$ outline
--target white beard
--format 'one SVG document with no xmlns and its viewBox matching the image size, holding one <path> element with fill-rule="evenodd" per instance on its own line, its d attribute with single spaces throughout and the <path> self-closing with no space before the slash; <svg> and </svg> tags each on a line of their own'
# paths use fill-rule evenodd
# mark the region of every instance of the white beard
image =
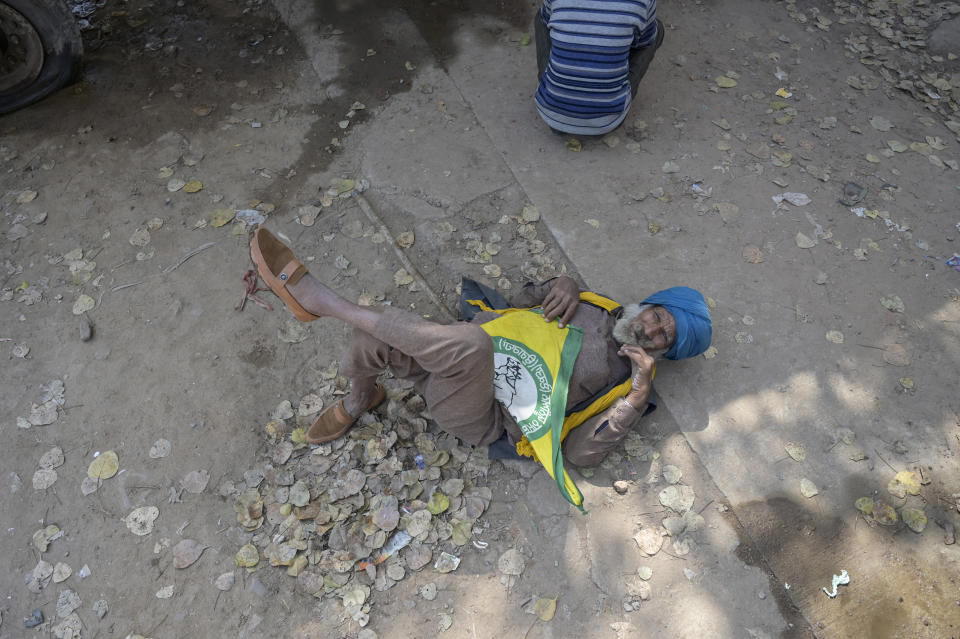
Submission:
<svg viewBox="0 0 960 639">
<path fill-rule="evenodd" d="M 640 325 L 632 326 L 632 322 L 644 311 L 652 305 L 628 304 L 624 308 L 621 318 L 617 320 L 612 330 L 612 335 L 617 342 L 621 344 L 626 344 L 639 346 L 649 351 L 655 348 L 653 342 L 644 334 L 642 334 L 643 329 Z M 641 333 L 637 334 L 638 329 Z"/>
</svg>

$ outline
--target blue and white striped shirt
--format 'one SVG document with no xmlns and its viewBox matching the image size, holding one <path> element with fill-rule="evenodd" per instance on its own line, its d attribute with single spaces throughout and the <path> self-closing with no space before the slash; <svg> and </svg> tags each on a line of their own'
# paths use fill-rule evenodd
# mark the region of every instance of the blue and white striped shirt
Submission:
<svg viewBox="0 0 960 639">
<path fill-rule="evenodd" d="M 628 75 L 631 50 L 652 45 L 657 41 L 656 0 L 543 0 L 540 16 L 549 30 L 551 47 L 548 65 L 542 75 L 535 97 L 536 108 L 546 123 L 554 129 L 573 134 L 602 135 L 616 128 L 624 119 L 631 103 L 631 88 Z"/>
</svg>

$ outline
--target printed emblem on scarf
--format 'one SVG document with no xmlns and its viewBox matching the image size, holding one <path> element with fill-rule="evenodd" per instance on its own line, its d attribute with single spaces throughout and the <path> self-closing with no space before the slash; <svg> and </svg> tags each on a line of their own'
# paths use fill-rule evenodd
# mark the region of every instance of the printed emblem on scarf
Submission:
<svg viewBox="0 0 960 639">
<path fill-rule="evenodd" d="M 550 415 L 550 401 L 553 385 L 553 380 L 547 365 L 541 357 L 521 343 L 499 336 L 494 338 L 494 378 L 495 396 L 507 409 L 517 422 L 524 434 L 529 437 L 546 426 Z"/>
</svg>

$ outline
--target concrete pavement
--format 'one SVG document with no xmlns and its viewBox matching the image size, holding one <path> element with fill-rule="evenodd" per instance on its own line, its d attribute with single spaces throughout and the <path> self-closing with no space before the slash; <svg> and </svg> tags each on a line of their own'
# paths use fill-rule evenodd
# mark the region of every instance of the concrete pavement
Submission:
<svg viewBox="0 0 960 639">
<path fill-rule="evenodd" d="M 538 120 L 531 100 L 536 73 L 533 47 L 520 45 L 525 29 L 478 10 L 445 14 L 444 40 L 438 43 L 434 25 L 416 24 L 397 12 L 380 17 L 424 53 L 413 90 L 389 101 L 370 122 L 354 131 L 375 199 L 416 223 L 463 214 L 475 197 L 516 184 L 541 213 L 552 234 L 588 285 L 623 300 L 672 284 L 694 285 L 714 300 L 716 357 L 663 366 L 656 385 L 680 429 L 787 594 L 819 636 L 952 636 L 960 621 L 956 600 L 957 546 L 945 546 L 933 519 L 957 522 L 949 495 L 956 491 L 958 323 L 957 274 L 939 260 L 956 250 L 956 174 L 915 153 L 883 153 L 888 139 L 919 140 L 931 135 L 945 140 L 944 159 L 959 156 L 952 133 L 907 95 L 887 90 L 854 90 L 842 79 L 865 74 L 863 65 L 844 55 L 843 30 L 819 31 L 790 20 L 778 7 L 755 1 L 714 5 L 663 4 L 659 14 L 670 30 L 625 124 L 604 141 L 584 140 L 582 152 L 572 152 Z M 930 523 L 923 533 L 868 525 L 853 505 L 863 495 L 924 509 Z M 916 466 L 930 482 L 918 497 L 897 500 L 886 492 L 894 473 Z M 733 587 L 717 597 L 733 628 L 716 636 L 741 636 L 752 611 Z M 859 218 L 837 202 L 847 180 L 869 188 L 864 207 L 888 213 Z M 820 592 L 843 568 L 853 579 L 836 600 Z M 799 208 L 770 199 L 784 191 L 805 193 L 812 202 Z M 887 134 L 870 127 L 872 116 L 883 116 L 897 127 Z M 783 447 L 792 441 L 806 448 L 802 462 L 791 459 Z M 880 301 L 895 294 L 903 301 L 903 312 L 888 311 Z M 739 80 L 733 89 L 717 88 L 713 78 L 724 73 Z M 809 498 L 800 493 L 801 480 L 813 481 L 819 494 Z M 888 355 L 896 344 L 910 355 L 909 364 Z M 443 67 L 426 57 L 426 51 L 442 55 Z M 781 87 L 793 94 L 783 101 L 774 94 Z M 297 33 L 309 43 L 307 27 Z"/>
</svg>

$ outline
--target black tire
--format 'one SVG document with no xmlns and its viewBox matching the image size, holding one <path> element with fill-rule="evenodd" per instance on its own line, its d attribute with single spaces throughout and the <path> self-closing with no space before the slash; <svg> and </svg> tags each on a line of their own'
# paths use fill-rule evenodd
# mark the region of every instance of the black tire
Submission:
<svg viewBox="0 0 960 639">
<path fill-rule="evenodd" d="M 32 103 L 75 80 L 79 73 L 82 55 L 82 41 L 76 20 L 65 0 L 0 0 L 0 114 L 7 113 Z"/>
</svg>

